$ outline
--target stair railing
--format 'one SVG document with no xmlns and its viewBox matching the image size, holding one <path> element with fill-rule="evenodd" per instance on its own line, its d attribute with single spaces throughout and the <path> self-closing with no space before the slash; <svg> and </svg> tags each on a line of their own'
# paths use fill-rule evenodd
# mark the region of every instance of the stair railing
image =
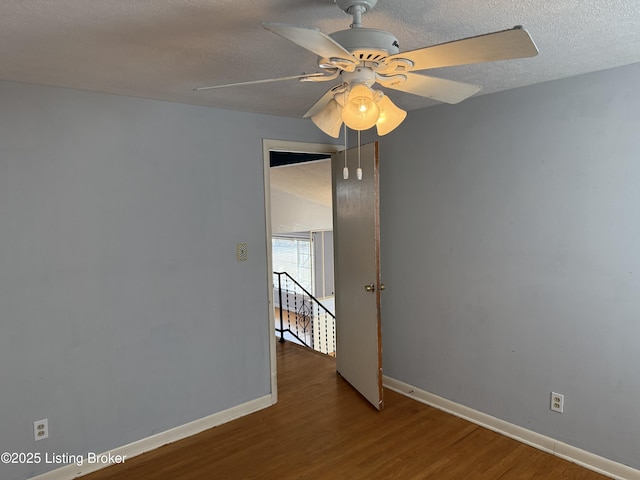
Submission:
<svg viewBox="0 0 640 480">
<path fill-rule="evenodd" d="M 288 335 L 296 342 L 323 353 L 335 356 L 335 317 L 333 313 L 298 282 L 286 272 L 273 272 L 274 278 L 274 301 L 279 311 L 279 329 L 276 324 L 276 331 L 280 336 L 279 341 L 283 343 Z"/>
</svg>

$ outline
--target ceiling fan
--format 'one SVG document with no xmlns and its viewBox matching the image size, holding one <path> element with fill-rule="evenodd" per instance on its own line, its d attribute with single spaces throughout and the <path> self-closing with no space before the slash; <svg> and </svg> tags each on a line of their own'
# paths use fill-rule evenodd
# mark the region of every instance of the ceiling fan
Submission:
<svg viewBox="0 0 640 480">
<path fill-rule="evenodd" d="M 362 27 L 362 15 L 376 6 L 377 0 L 334 0 L 339 7 L 354 18 L 350 28 L 327 35 L 315 29 L 277 23 L 262 23 L 265 28 L 305 48 L 318 56 L 318 67 L 323 72 L 197 88 L 194 90 L 203 90 L 297 79 L 308 82 L 325 82 L 339 79 L 339 83 L 328 90 L 305 114 L 326 134 L 338 138 L 343 123 L 353 130 L 366 130 L 376 125 L 378 135 L 386 135 L 403 122 L 408 113 L 398 107 L 381 91 L 372 88 L 376 83 L 386 88 L 401 91 L 447 103 L 455 104 L 477 93 L 482 87 L 465 83 L 412 73 L 416 71 L 445 67 L 535 56 L 538 51 L 527 31 L 519 26 L 509 29 L 400 53 L 398 41 L 394 35 L 382 30 Z"/>
</svg>

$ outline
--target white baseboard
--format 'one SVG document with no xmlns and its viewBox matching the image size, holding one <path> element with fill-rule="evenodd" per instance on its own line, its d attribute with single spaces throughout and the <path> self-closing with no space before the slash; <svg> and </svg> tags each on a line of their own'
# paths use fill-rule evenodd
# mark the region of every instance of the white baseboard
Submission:
<svg viewBox="0 0 640 480">
<path fill-rule="evenodd" d="M 137 441 L 114 449 L 101 455 L 109 455 L 122 458 L 129 459 L 141 454 L 199 433 L 203 431 L 271 406 L 273 401 L 270 394 L 231 408 Z M 112 465 L 108 463 L 89 463 L 84 461 L 71 464 L 31 478 L 31 480 L 71 480 Z"/>
<path fill-rule="evenodd" d="M 625 465 L 594 454 L 489 415 L 459 404 L 387 376 L 383 376 L 383 382 L 385 387 L 398 393 L 486 428 L 546 452 L 582 466 L 588 469 L 617 480 L 640 480 L 640 471 Z"/>
</svg>

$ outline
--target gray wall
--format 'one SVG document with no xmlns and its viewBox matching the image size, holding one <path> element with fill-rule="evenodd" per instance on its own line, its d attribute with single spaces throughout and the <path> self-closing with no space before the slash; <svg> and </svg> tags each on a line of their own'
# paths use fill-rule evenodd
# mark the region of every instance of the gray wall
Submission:
<svg viewBox="0 0 640 480">
<path fill-rule="evenodd" d="M 467 406 L 616 461 L 640 469 L 640 231 L 640 64 L 475 98 L 455 106 L 440 106 L 410 113 L 406 123 L 381 141 L 382 274 L 387 287 L 383 301 L 384 370 L 387 375 Z M 551 390 L 565 394 L 565 414 L 548 410 Z"/>
<path fill-rule="evenodd" d="M 327 138 L 309 122 L 92 93 L 0 82 L 0 452 L 100 453 L 270 393 L 268 317 L 262 138 L 328 143 Z M 19 480 L 58 466 L 54 465 L 0 465 L 1 479 Z M 50 439 L 34 443 L 32 421 L 49 418 Z M 239 241 L 248 243 L 248 262 L 236 262 L 234 249 Z"/>
</svg>

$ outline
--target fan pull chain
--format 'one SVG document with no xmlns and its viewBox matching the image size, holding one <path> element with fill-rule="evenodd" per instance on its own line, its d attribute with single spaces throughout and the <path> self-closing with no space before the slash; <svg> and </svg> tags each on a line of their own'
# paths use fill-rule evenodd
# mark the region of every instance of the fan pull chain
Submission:
<svg viewBox="0 0 640 480">
<path fill-rule="evenodd" d="M 345 142 L 344 155 L 344 160 L 343 177 L 346 181 L 348 179 L 349 175 L 349 171 L 347 165 L 347 127 L 345 123 L 344 126 L 344 138 Z"/>
<path fill-rule="evenodd" d="M 361 132 L 362 131 L 358 130 L 358 167 L 356 172 L 358 180 L 362 180 L 361 157 L 361 149 L 360 151 L 361 143 Z"/>
</svg>

